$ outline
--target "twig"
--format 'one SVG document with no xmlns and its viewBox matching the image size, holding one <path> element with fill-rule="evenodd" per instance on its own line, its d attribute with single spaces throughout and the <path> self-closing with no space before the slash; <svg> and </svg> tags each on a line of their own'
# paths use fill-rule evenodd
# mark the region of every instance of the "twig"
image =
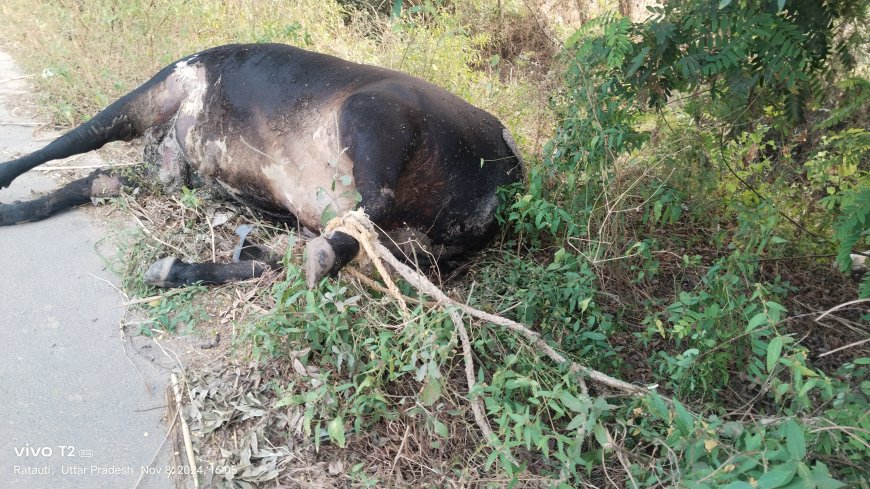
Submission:
<svg viewBox="0 0 870 489">
<path fill-rule="evenodd" d="M 830 258 L 838 256 L 837 254 L 812 254 L 810 255 L 788 256 L 783 257 L 779 257 L 757 258 L 751 261 L 756 261 L 760 262 L 765 261 L 777 261 L 796 260 L 812 258 Z"/>
<path fill-rule="evenodd" d="M 626 475 L 631 483 L 633 488 L 636 489 L 639 487 L 637 483 L 631 474 L 630 463 L 629 463 L 622 447 L 617 444 L 607 428 L 603 429 L 607 437 L 609 444 L 613 448 L 618 460 L 623 467 Z"/>
<path fill-rule="evenodd" d="M 165 246 L 173 249 L 179 252 L 182 256 L 186 256 L 185 252 L 177 247 L 165 242 L 157 237 L 150 231 L 148 230 L 139 218 L 139 217 L 132 213 L 131 214 L 147 236 L 153 239 L 159 243 Z"/>
<path fill-rule="evenodd" d="M 835 311 L 846 307 L 855 304 L 866 302 L 870 302 L 870 299 L 858 299 L 840 304 L 826 311 L 817 318 L 816 319 L 817 322 L 829 314 Z"/>
<path fill-rule="evenodd" d="M 116 307 L 125 307 L 133 305 L 136 305 L 144 303 L 149 303 L 156 300 L 166 297 L 166 295 L 155 295 L 151 296 L 142 298 L 128 301 L 121 304 Z"/>
<path fill-rule="evenodd" d="M 176 423 L 181 416 L 181 412 L 179 410 L 171 423 L 163 440 L 149 463 L 146 467 L 151 467 L 162 450 L 165 444 L 172 432 L 174 428 Z M 137 489 L 139 486 L 147 470 L 141 470 L 140 475 L 132 489 Z"/>
<path fill-rule="evenodd" d="M 777 213 L 783 217 L 799 229 L 815 237 L 830 243 L 829 239 L 814 232 L 806 228 L 779 208 L 776 204 L 762 194 L 754 187 L 739 175 L 731 166 L 726 159 L 724 151 L 724 134 L 720 134 L 719 141 L 719 149 L 721 161 L 735 178 L 761 200 L 772 204 Z"/>
<path fill-rule="evenodd" d="M 138 161 L 131 163 L 120 163 L 97 165 L 64 166 L 57 166 L 39 167 L 32 169 L 35 171 L 41 171 L 46 172 L 60 170 L 68 170 L 91 169 L 113 168 L 120 167 L 125 167 L 141 165 Z"/>
<path fill-rule="evenodd" d="M 212 224 L 212 220 L 213 216 L 211 218 L 206 212 L 205 219 L 209 229 L 211 238 L 211 242 L 212 262 L 217 264 L 216 255 L 216 246 L 215 242 L 216 240 L 215 235 L 214 228 Z M 244 243 L 243 239 L 242 246 Z"/>
<path fill-rule="evenodd" d="M 198 477 L 196 477 L 197 472 L 196 463 L 192 446 L 190 431 L 182 412 L 182 403 L 180 387 L 176 374 L 172 372 L 171 377 L 172 386 L 176 404 L 176 409 L 180 420 L 184 444 L 190 470 L 195 489 L 199 487 Z"/>
<path fill-rule="evenodd" d="M 455 309 L 449 309 L 449 314 L 459 334 L 462 346 L 462 351 L 465 367 L 466 378 L 468 387 L 468 398 L 475 421 L 483 434 L 485 439 L 491 443 L 494 439 L 492 429 L 484 411 L 480 397 L 472 398 L 472 391 L 475 385 L 475 377 L 471 346 L 470 340 L 467 331 L 462 322 L 461 314 Z"/>
<path fill-rule="evenodd" d="M 406 444 L 411 427 L 410 424 L 406 426 L 405 432 L 390 469 L 390 475 L 392 475 L 394 471 L 399 459 Z"/>
<path fill-rule="evenodd" d="M 369 277 L 353 266 L 346 266 L 342 271 L 350 275 L 365 285 L 382 293 L 386 294 L 390 293 L 388 289 Z M 409 297 L 403 294 L 402 297 L 405 301 L 422 305 L 430 308 L 437 305 L 437 303 L 432 301 L 426 301 L 416 298 Z"/>
<path fill-rule="evenodd" d="M 821 358 L 825 356 L 830 355 L 839 351 L 864 344 L 865 343 L 870 342 L 870 338 L 865 338 L 867 339 L 860 340 L 835 349 L 818 355 L 817 358 Z"/>
<path fill-rule="evenodd" d="M 95 279 L 106 283 L 109 285 L 117 292 L 126 300 L 129 299 L 128 295 L 109 280 L 99 277 L 93 274 L 89 273 L 88 275 L 89 275 Z"/>
<path fill-rule="evenodd" d="M 30 74 L 32 75 L 24 75 L 10 78 L 0 81 L 0 84 L 4 84 L 9 82 L 18 80 L 23 79 L 31 78 L 35 75 Z"/>
</svg>

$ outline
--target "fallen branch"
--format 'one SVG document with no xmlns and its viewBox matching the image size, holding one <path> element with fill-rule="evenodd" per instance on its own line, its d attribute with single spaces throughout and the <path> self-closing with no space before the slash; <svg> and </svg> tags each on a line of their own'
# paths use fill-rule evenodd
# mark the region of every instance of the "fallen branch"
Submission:
<svg viewBox="0 0 870 489">
<path fill-rule="evenodd" d="M 479 310 L 450 298 L 423 275 L 401 262 L 383 245 L 377 239 L 377 235 L 371 222 L 362 210 L 348 212 L 330 221 L 326 231 L 340 230 L 356 239 L 375 264 L 387 284 L 387 288 L 400 304 L 407 315 L 407 307 L 398 290 L 381 262 L 386 262 L 409 283 L 423 293 L 433 298 L 444 306 L 452 306 L 471 316 L 503 327 L 521 335 L 549 358 L 560 365 L 567 365 L 571 372 L 576 374 L 584 390 L 583 375 L 599 384 L 635 395 L 643 395 L 649 392 L 646 388 L 634 385 L 581 365 L 566 358 L 541 338 L 540 334 L 517 322 Z"/>
<path fill-rule="evenodd" d="M 867 339 L 860 340 L 829 351 L 818 355 L 817 358 L 821 358 L 828 355 L 850 348 L 859 346 L 864 344 L 870 342 L 870 338 L 865 338 Z"/>
<path fill-rule="evenodd" d="M 171 376 L 171 381 L 177 410 L 181 425 L 183 439 L 190 472 L 193 476 L 194 489 L 198 489 L 199 485 L 197 474 L 197 467 L 194 455 L 189 427 L 183 415 L 182 408 L 182 401 L 179 380 L 174 372 Z"/>
<path fill-rule="evenodd" d="M 485 439 L 490 442 L 494 440 L 493 432 L 485 413 L 480 397 L 473 399 L 471 393 L 476 383 L 475 378 L 470 339 L 466 329 L 463 324 L 460 313 L 455 309 L 450 309 L 449 314 L 459 334 L 462 346 L 462 351 L 465 367 L 465 371 L 468 388 L 468 397 L 474 418 Z"/>
<path fill-rule="evenodd" d="M 826 311 L 818 317 L 817 316 L 816 321 L 820 320 L 829 314 L 837 310 L 856 304 L 866 302 L 870 302 L 870 299 L 859 299 L 840 304 Z"/>
</svg>

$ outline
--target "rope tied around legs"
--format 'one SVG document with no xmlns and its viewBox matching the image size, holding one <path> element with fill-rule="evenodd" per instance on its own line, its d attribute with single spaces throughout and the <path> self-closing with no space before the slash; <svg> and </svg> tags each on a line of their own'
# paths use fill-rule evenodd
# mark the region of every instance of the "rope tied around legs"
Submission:
<svg viewBox="0 0 870 489">
<path fill-rule="evenodd" d="M 378 240 L 378 236 L 373 224 L 365 214 L 363 209 L 349 211 L 342 215 L 334 218 L 328 222 L 323 234 L 327 234 L 336 231 L 342 232 L 356 239 L 362 249 L 372 262 L 381 276 L 390 294 L 399 304 L 405 318 L 411 316 L 406 303 L 401 293 L 384 266 L 381 257 L 384 252 L 376 247 L 381 246 Z M 387 254 L 392 257 L 391 253 L 384 248 Z"/>
<path fill-rule="evenodd" d="M 340 231 L 354 237 L 371 260 L 385 281 L 387 289 L 400 305 L 407 318 L 409 314 L 407 304 L 384 266 L 385 261 L 403 278 L 420 292 L 431 297 L 443 307 L 451 306 L 471 316 L 508 329 L 521 335 L 539 351 L 559 365 L 566 365 L 570 371 L 576 374 L 582 390 L 586 392 L 585 378 L 589 378 L 595 383 L 633 395 L 643 395 L 649 392 L 646 388 L 628 383 L 577 363 L 563 356 L 545 341 L 539 334 L 520 323 L 482 311 L 450 298 L 422 274 L 403 263 L 390 252 L 378 239 L 374 226 L 362 210 L 354 210 L 335 218 L 328 223 L 325 232 Z M 472 360 L 466 355 L 466 361 Z"/>
</svg>

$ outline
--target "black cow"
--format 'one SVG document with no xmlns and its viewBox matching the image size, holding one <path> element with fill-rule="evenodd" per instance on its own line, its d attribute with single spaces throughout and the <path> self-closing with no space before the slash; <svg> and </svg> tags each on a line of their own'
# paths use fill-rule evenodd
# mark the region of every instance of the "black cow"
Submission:
<svg viewBox="0 0 870 489">
<path fill-rule="evenodd" d="M 325 214 L 339 214 L 358 205 L 395 242 L 407 241 L 410 236 L 438 261 L 483 247 L 496 232 L 497 187 L 523 179 L 522 163 L 509 131 L 492 115 L 427 82 L 396 71 L 349 62 L 333 57 L 279 44 L 224 45 L 181 59 L 89 120 L 36 152 L 0 165 L 0 188 L 9 186 L 17 176 L 45 162 L 97 149 L 109 142 L 147 136 L 146 159 L 156 160 L 160 182 L 172 188 L 192 184 L 194 179 L 217 188 L 237 200 L 275 218 L 293 219 L 310 230 L 318 229 Z M 88 202 L 92 195 L 111 193 L 122 186 L 121 178 L 96 172 L 44 197 L 28 202 L 0 206 L 0 226 L 43 219 L 63 209 Z M 149 282 L 162 286 L 178 286 L 200 281 L 219 283 L 252 276 L 252 264 L 188 264 L 170 257 L 155 264 L 146 275 Z M 360 245 L 347 234 L 337 232 L 311 240 L 307 245 L 306 280 L 312 287 L 325 275 L 334 274 L 357 254 Z"/>
</svg>

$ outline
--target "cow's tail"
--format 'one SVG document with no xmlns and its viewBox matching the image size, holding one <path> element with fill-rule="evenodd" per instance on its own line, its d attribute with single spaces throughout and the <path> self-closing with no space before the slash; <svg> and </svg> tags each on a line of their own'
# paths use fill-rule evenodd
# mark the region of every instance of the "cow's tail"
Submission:
<svg viewBox="0 0 870 489">
<path fill-rule="evenodd" d="M 0 164 L 0 189 L 9 186 L 13 180 L 22 174 L 46 162 L 67 157 L 97 149 L 112 141 L 129 140 L 141 135 L 149 128 L 165 122 L 174 115 L 186 95 L 187 83 L 179 83 L 175 74 L 179 66 L 186 65 L 186 60 L 165 68 L 150 80 L 135 90 L 110 105 L 88 121 L 66 133 L 43 148 L 20 158 Z"/>
</svg>

